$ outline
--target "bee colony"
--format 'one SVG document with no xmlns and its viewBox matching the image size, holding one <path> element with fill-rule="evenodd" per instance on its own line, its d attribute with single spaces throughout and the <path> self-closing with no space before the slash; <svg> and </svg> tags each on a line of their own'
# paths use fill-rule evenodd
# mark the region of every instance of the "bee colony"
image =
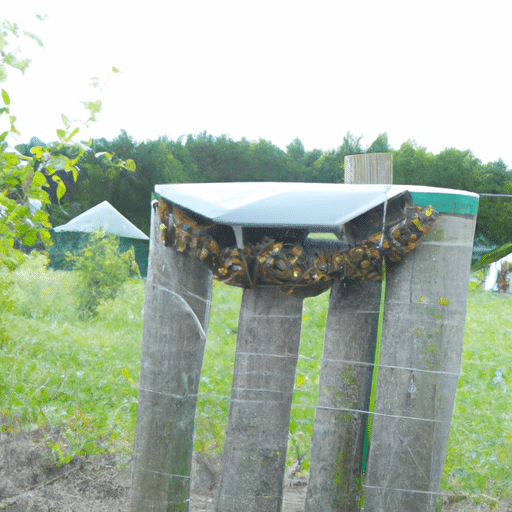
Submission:
<svg viewBox="0 0 512 512">
<path fill-rule="evenodd" d="M 177 251 L 195 254 L 212 272 L 215 280 L 244 288 L 253 288 L 257 286 L 280 286 L 286 295 L 297 294 L 303 297 L 315 296 L 330 288 L 335 279 L 379 280 L 382 276 L 382 261 L 386 260 L 388 269 L 397 265 L 407 253 L 415 249 L 421 238 L 432 229 L 438 214 L 431 206 L 424 208 L 406 205 L 401 212 L 401 218 L 353 246 L 345 240 L 321 240 L 308 238 L 308 229 L 283 228 L 252 229 L 242 247 L 236 246 L 236 237 L 229 226 L 213 223 L 160 197 L 158 209 L 161 225 L 161 237 L 166 246 L 174 247 Z"/>
<path fill-rule="evenodd" d="M 460 365 L 467 284 L 478 199 L 465 191 L 381 184 L 260 183 L 200 183 L 156 185 L 152 211 L 150 270 L 147 281 L 137 427 L 132 480 L 132 510 L 187 510 L 192 501 L 191 490 L 194 420 L 212 300 L 212 280 L 243 288 L 221 472 L 215 495 L 215 510 L 222 512 L 248 511 L 271 512 L 282 508 L 286 456 L 292 407 L 306 406 L 293 403 L 303 315 L 303 299 L 331 290 L 327 315 L 310 456 L 310 474 L 304 510 L 358 510 L 363 494 L 366 509 L 407 512 L 433 512 L 439 486 Z M 372 417 L 371 437 L 365 438 L 367 418 Z M 376 396 L 373 410 L 369 406 L 369 397 Z"/>
</svg>

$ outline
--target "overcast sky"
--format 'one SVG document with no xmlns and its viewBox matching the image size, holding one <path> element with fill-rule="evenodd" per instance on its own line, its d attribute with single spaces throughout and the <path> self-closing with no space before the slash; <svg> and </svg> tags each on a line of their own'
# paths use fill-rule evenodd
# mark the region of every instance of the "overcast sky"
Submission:
<svg viewBox="0 0 512 512">
<path fill-rule="evenodd" d="M 422 0 L 337 1 L 263 0 L 138 0 L 89 0 L 85 2 L 65 0 L 0 0 L 0 15 L 41 36 L 46 48 L 40 50 L 31 40 L 22 46 L 33 62 L 24 76 L 13 70 L 2 87 L 9 92 L 23 143 L 35 135 L 46 141 L 56 140 L 55 130 L 62 127 L 60 113 L 75 117 L 86 115 L 79 102 L 98 98 L 98 92 L 88 86 L 93 75 L 106 80 L 113 65 L 123 73 L 111 75 L 99 96 L 104 105 L 98 121 L 80 133 L 81 138 L 98 137 L 115 138 L 123 128 L 139 142 L 166 134 L 171 138 L 206 131 L 215 136 L 225 134 L 236 140 L 264 138 L 283 148 L 298 136 L 307 149 L 333 149 L 340 146 L 347 131 L 362 137 L 366 147 L 381 133 L 387 132 L 391 146 L 396 149 L 409 138 L 436 154 L 447 146 L 470 151 L 484 163 L 501 158 L 512 168 L 512 0 Z M 49 14 L 44 22 L 36 20 L 34 13 Z"/>
</svg>

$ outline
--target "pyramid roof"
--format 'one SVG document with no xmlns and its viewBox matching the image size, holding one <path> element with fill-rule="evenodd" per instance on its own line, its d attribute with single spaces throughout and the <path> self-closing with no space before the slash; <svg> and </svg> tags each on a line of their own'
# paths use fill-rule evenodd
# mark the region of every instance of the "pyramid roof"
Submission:
<svg viewBox="0 0 512 512">
<path fill-rule="evenodd" d="M 84 232 L 88 233 L 102 228 L 106 233 L 126 238 L 148 240 L 147 236 L 124 216 L 120 213 L 107 201 L 104 201 L 84 212 L 65 224 L 54 228 L 55 232 Z"/>
</svg>

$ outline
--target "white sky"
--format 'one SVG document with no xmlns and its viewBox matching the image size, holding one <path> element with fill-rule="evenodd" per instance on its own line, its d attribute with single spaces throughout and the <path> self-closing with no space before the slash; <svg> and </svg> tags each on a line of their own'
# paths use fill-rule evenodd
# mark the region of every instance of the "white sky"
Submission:
<svg viewBox="0 0 512 512">
<path fill-rule="evenodd" d="M 123 73 L 111 76 L 100 94 L 104 106 L 98 121 L 80 133 L 80 138 L 98 137 L 115 138 L 123 128 L 139 142 L 167 134 L 171 139 L 205 130 L 215 136 L 225 134 L 235 139 L 266 139 L 283 148 L 298 136 L 308 150 L 338 148 L 348 130 L 362 138 L 366 147 L 382 132 L 387 132 L 392 147 L 397 148 L 409 138 L 436 154 L 447 146 L 470 150 L 485 163 L 501 158 L 512 168 L 512 0 L 349 0 L 251 0 L 119 0 L 0 0 L 0 15 L 41 36 L 46 46 L 41 50 L 31 41 L 23 46 L 33 61 L 24 76 L 13 70 L 3 87 L 11 94 L 11 110 L 17 117 L 23 143 L 35 135 L 46 141 L 56 140 L 55 128 L 62 128 L 60 114 L 83 117 L 80 101 L 97 99 L 99 93 L 88 86 L 92 75 L 105 79 L 113 65 Z M 34 13 L 49 14 L 45 22 L 36 21 Z"/>
</svg>

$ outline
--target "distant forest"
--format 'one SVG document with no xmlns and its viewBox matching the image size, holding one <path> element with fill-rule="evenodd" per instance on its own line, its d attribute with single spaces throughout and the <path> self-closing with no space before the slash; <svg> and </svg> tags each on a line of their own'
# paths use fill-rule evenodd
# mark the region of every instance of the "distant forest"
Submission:
<svg viewBox="0 0 512 512">
<path fill-rule="evenodd" d="M 91 149 L 82 158 L 79 164 L 80 171 L 77 182 L 65 177 L 67 191 L 60 205 L 52 204 L 51 221 L 54 226 L 65 222 L 102 201 L 107 200 L 126 217 L 148 235 L 149 230 L 151 194 L 156 183 L 171 183 L 251 181 L 275 181 L 344 183 L 344 157 L 351 154 L 389 152 L 393 153 L 394 183 L 432 186 L 467 190 L 479 193 L 512 194 L 512 173 L 501 160 L 484 164 L 468 150 L 448 148 L 435 155 L 413 141 L 406 141 L 396 150 L 389 146 L 387 134 L 381 134 L 367 149 L 361 145 L 361 138 L 348 132 L 339 148 L 327 151 L 316 149 L 306 151 L 298 137 L 283 150 L 266 140 L 251 141 L 244 139 L 237 142 L 224 135 L 216 137 L 205 132 L 173 140 L 163 137 L 153 141 L 137 142 L 123 130 L 118 137 L 110 141 L 103 138 L 93 140 Z M 477 236 L 491 244 L 501 244 L 512 241 L 512 198 L 481 197 L 477 225 Z M 98 154 L 107 151 L 124 160 L 134 159 L 137 171 L 112 170 Z"/>
</svg>

